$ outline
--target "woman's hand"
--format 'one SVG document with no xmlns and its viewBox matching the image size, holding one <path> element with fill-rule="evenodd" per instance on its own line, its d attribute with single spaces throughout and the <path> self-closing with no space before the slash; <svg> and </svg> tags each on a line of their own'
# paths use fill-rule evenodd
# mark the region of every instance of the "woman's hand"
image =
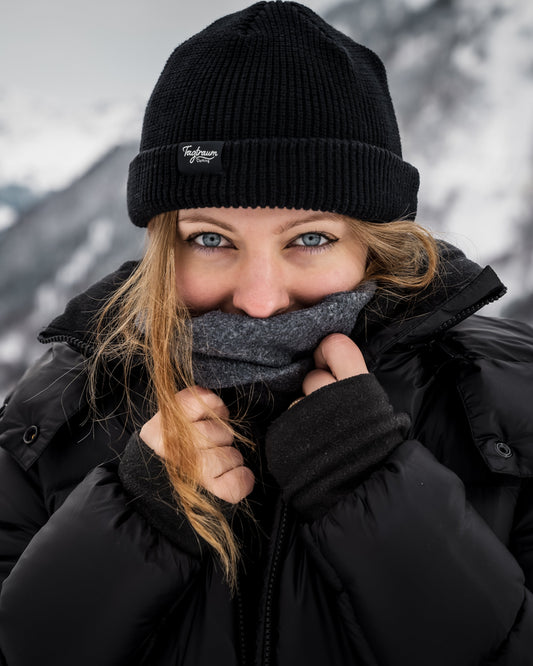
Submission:
<svg viewBox="0 0 533 666">
<path fill-rule="evenodd" d="M 227 421 L 229 414 L 228 409 L 220 397 L 210 390 L 197 386 L 179 391 L 175 396 L 186 415 L 198 433 L 195 443 L 199 457 L 200 483 L 205 489 L 221 499 L 231 503 L 237 503 L 252 492 L 255 480 L 252 470 L 245 466 L 242 454 L 232 445 L 234 437 L 231 428 L 211 418 L 209 409 L 223 421 Z M 141 439 L 161 457 L 165 458 L 163 446 L 160 411 L 154 417 L 145 423 L 140 432 Z"/>
<path fill-rule="evenodd" d="M 368 370 L 362 354 L 357 345 L 348 336 L 338 333 L 334 333 L 324 338 L 314 352 L 315 369 L 308 373 L 303 382 L 302 386 L 304 395 L 308 395 L 312 392 L 327 385 L 346 378 L 361 374 L 367 374 Z"/>
</svg>

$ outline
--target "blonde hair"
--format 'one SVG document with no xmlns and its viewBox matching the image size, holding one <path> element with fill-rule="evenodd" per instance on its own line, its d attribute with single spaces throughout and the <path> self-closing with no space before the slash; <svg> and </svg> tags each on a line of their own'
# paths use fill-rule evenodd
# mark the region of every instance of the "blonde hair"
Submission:
<svg viewBox="0 0 533 666">
<path fill-rule="evenodd" d="M 151 222 L 148 244 L 144 257 L 128 279 L 116 290 L 98 315 L 95 323 L 97 352 L 89 359 L 88 376 L 88 390 L 91 407 L 98 418 L 98 394 L 102 373 L 121 362 L 124 379 L 124 390 L 130 416 L 134 411 L 128 382 L 132 368 L 140 358 L 144 361 L 148 378 L 148 391 L 147 400 L 153 412 L 160 410 L 163 435 L 164 462 L 177 504 L 198 536 L 206 541 L 218 554 L 228 581 L 234 586 L 239 550 L 233 531 L 214 498 L 199 485 L 198 463 L 195 444 L 200 436 L 184 413 L 175 397 L 176 392 L 187 387 L 194 387 L 192 367 L 192 341 L 188 325 L 189 313 L 176 295 L 174 254 L 177 241 L 177 213 L 163 213 Z M 206 406 L 210 417 L 231 428 Z M 235 436 L 245 444 L 250 443 L 244 435 L 234 432 Z"/>
<path fill-rule="evenodd" d="M 339 219 L 344 220 L 349 226 L 353 234 L 367 250 L 367 256 L 364 281 L 373 281 L 377 283 L 379 291 L 397 299 L 408 298 L 426 289 L 435 281 L 439 271 L 440 255 L 438 242 L 429 230 L 411 220 L 399 220 L 386 223 L 373 223 L 359 221 L 344 215 L 335 215 Z"/>
<path fill-rule="evenodd" d="M 153 412 L 160 410 L 165 456 L 165 466 L 180 511 L 184 513 L 198 537 L 205 540 L 218 555 L 227 579 L 231 586 L 235 586 L 239 547 L 231 527 L 221 511 L 216 498 L 202 489 L 199 478 L 196 441 L 199 435 L 183 412 L 174 394 L 181 389 L 194 386 L 191 333 L 188 324 L 190 314 L 177 295 L 175 271 L 175 248 L 178 241 L 178 211 L 157 215 L 151 222 L 147 248 L 143 258 L 131 275 L 112 295 L 99 313 L 95 324 L 97 350 L 89 362 L 89 393 L 91 406 L 97 415 L 98 394 L 102 372 L 118 362 L 124 374 L 124 392 L 129 411 L 133 413 L 129 382 L 132 366 L 141 358 L 148 375 L 148 401 Z M 347 221 L 356 237 L 369 249 L 365 279 L 376 281 L 378 288 L 392 294 L 396 291 L 413 293 L 427 287 L 435 277 L 438 264 L 438 248 L 431 234 L 411 221 L 400 221 L 383 224 L 371 224 L 340 216 Z M 249 440 L 226 422 L 239 442 L 250 444 Z M 212 418 L 222 421 L 213 413 Z"/>
</svg>

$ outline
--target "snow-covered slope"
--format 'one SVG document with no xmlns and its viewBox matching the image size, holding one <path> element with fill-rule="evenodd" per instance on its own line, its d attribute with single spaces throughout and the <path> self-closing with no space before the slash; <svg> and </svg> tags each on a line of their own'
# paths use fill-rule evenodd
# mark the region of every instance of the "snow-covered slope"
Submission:
<svg viewBox="0 0 533 666">
<path fill-rule="evenodd" d="M 91 106 L 83 107 L 76 103 L 31 94 L 18 90 L 7 90 L 0 88 L 0 243 L 2 231 L 16 223 L 18 216 L 51 192 L 62 190 L 84 173 L 114 145 L 137 141 L 140 133 L 144 103 L 137 100 L 95 104 Z"/>
<path fill-rule="evenodd" d="M 142 120 L 143 104 L 139 101 L 118 102 L 106 104 L 102 103 L 84 108 L 74 104 L 67 106 L 65 101 L 35 96 L 21 91 L 0 89 L 0 187 L 13 183 L 22 184 L 39 194 L 64 188 L 86 171 L 113 145 L 138 140 Z"/>
<path fill-rule="evenodd" d="M 129 143 L 112 149 L 86 173 L 62 191 L 50 194 L 26 213 L 0 237 L 0 391 L 4 390 L 15 377 L 45 349 L 36 340 L 36 333 L 62 311 L 69 298 L 113 270 L 124 261 L 141 256 L 145 231 L 133 227 L 127 216 L 125 197 L 125 189 L 128 164 L 136 153 L 137 145 Z"/>
<path fill-rule="evenodd" d="M 392 96 L 399 116 L 405 158 L 417 166 L 422 174 L 418 220 L 461 247 L 480 262 L 491 262 L 503 275 L 512 298 L 518 299 L 524 291 L 533 292 L 532 252 L 533 198 L 533 3 L 528 0 L 432 0 L 350 0 L 339 5 L 328 14 L 329 19 L 356 39 L 376 50 L 386 62 Z"/>
</svg>

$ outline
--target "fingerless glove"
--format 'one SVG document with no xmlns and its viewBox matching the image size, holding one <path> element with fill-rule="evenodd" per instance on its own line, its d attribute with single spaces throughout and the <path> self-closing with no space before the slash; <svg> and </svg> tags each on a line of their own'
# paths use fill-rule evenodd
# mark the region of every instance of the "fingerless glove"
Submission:
<svg viewBox="0 0 533 666">
<path fill-rule="evenodd" d="M 332 383 L 313 392 L 277 418 L 268 429 L 266 439 L 266 453 L 269 469 L 281 487 L 285 498 L 304 518 L 313 519 L 323 514 L 346 494 L 352 490 L 404 440 L 410 424 L 407 414 L 395 414 L 385 392 L 373 374 L 362 374 Z"/>
</svg>

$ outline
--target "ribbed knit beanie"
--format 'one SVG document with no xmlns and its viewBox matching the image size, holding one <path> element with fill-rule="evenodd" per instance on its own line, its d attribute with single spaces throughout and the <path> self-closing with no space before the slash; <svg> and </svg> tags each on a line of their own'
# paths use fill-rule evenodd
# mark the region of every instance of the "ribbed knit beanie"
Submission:
<svg viewBox="0 0 533 666">
<path fill-rule="evenodd" d="M 144 228 L 154 215 L 172 210 L 201 207 L 277 207 L 336 212 L 366 221 L 385 222 L 401 218 L 414 219 L 417 205 L 418 171 L 402 159 L 399 132 L 382 62 L 377 55 L 331 26 L 308 8 L 296 2 L 260 1 L 241 11 L 224 16 L 177 47 L 168 59 L 147 105 L 139 153 L 130 165 L 128 184 L 128 209 L 132 222 Z"/>
</svg>

